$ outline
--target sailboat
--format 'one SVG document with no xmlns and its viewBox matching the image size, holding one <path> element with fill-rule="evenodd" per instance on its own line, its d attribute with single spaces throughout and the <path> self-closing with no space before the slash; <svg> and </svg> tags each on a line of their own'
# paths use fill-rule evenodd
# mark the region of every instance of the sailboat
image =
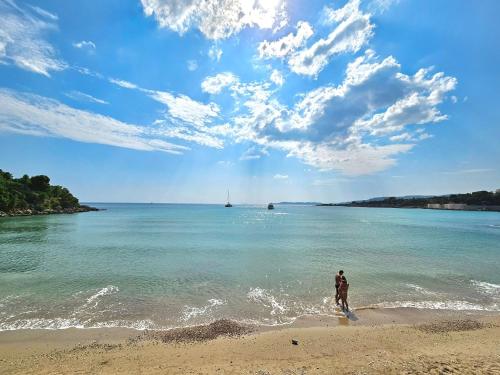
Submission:
<svg viewBox="0 0 500 375">
<path fill-rule="evenodd" d="M 229 200 L 229 191 L 228 189 L 227 196 L 227 204 L 226 202 L 225 207 L 232 207 L 232 205 Z"/>
</svg>

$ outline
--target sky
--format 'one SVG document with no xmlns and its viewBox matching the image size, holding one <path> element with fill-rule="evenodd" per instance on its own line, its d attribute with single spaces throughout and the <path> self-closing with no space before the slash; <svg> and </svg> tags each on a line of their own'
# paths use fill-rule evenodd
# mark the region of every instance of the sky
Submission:
<svg viewBox="0 0 500 375">
<path fill-rule="evenodd" d="M 228 188 L 233 203 L 261 203 L 285 201 L 337 202 L 381 196 L 457 193 L 500 188 L 500 23 L 496 20 L 500 11 L 499 1 L 361 0 L 89 0 L 82 2 L 55 0 L 0 0 L 0 168 L 17 176 L 46 174 L 54 184 L 66 185 L 82 202 L 173 202 L 224 203 Z"/>
</svg>

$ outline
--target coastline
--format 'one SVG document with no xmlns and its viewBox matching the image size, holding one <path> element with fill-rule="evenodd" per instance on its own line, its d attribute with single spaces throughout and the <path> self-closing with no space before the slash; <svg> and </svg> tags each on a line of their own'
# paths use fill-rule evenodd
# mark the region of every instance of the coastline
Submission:
<svg viewBox="0 0 500 375">
<path fill-rule="evenodd" d="M 13 211 L 9 212 L 0 211 L 0 217 L 18 217 L 46 215 L 63 214 L 72 214 L 86 212 L 99 211 L 104 210 L 98 208 L 85 205 L 80 205 L 79 207 L 63 209 L 53 210 L 54 209 L 49 209 L 41 211 L 29 209 L 17 209 Z"/>
<path fill-rule="evenodd" d="M 477 207 L 455 208 L 435 208 L 415 206 L 400 206 L 378 205 L 346 204 L 334 204 L 326 203 L 324 204 L 317 204 L 316 207 L 338 207 L 361 208 L 381 208 L 404 209 L 420 209 L 424 210 L 445 211 L 457 211 L 480 212 L 500 212 L 500 206 L 481 206 Z"/>
<path fill-rule="evenodd" d="M 341 372 L 399 373 L 405 371 L 422 372 L 443 371 L 447 368 L 460 372 L 486 373 L 500 370 L 500 346 L 497 339 L 500 334 L 500 314 L 496 313 L 441 310 L 419 310 L 411 308 L 367 308 L 355 310 L 350 319 L 340 316 L 303 316 L 288 326 L 242 326 L 221 320 L 211 325 L 164 331 L 138 331 L 133 329 L 115 328 L 44 330 L 21 330 L 0 332 L 0 373 L 118 373 L 253 373 L 258 374 L 291 373 L 309 374 Z M 299 345 L 292 345 L 291 339 L 297 340 Z"/>
</svg>

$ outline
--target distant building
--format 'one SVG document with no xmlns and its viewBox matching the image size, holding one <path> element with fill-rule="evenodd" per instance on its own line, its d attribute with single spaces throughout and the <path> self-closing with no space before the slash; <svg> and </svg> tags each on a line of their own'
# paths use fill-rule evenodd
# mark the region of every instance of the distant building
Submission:
<svg viewBox="0 0 500 375">
<path fill-rule="evenodd" d="M 495 194 L 500 194 L 500 189 L 496 189 Z"/>
<path fill-rule="evenodd" d="M 427 208 L 430 209 L 435 209 L 454 210 L 464 210 L 468 208 L 467 204 L 458 203 L 454 203 L 440 204 L 432 203 L 434 204 L 427 204 Z"/>
<path fill-rule="evenodd" d="M 440 204 L 427 204 L 427 208 L 430 209 L 442 209 L 442 205 Z"/>
<path fill-rule="evenodd" d="M 449 204 L 444 204 L 444 209 L 451 210 L 462 210 L 466 209 L 467 205 L 466 204 L 456 203 L 447 203 Z"/>
</svg>

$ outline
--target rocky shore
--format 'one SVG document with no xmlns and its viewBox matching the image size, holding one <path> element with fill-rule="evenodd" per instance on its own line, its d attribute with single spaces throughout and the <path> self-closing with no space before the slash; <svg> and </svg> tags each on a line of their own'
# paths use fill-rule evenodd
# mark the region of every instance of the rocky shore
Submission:
<svg viewBox="0 0 500 375">
<path fill-rule="evenodd" d="M 83 212 L 100 211 L 100 209 L 93 207 L 85 205 L 79 205 L 81 206 L 71 208 L 59 209 L 47 209 L 43 210 L 23 209 L 17 209 L 7 212 L 0 211 L 0 217 L 26 216 L 44 215 L 57 214 L 71 214 Z"/>
</svg>

